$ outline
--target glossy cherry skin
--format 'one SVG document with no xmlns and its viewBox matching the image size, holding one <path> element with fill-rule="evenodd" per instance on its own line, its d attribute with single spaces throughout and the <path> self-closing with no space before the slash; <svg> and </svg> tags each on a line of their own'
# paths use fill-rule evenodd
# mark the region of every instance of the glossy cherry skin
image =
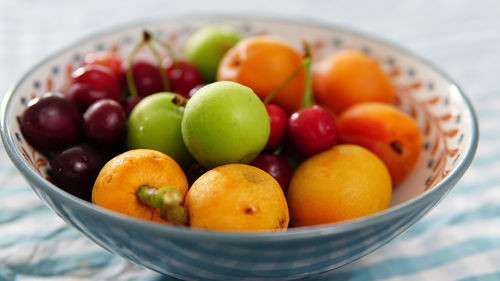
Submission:
<svg viewBox="0 0 500 281">
<path fill-rule="evenodd" d="M 91 52 L 85 55 L 83 62 L 83 65 L 100 65 L 105 66 L 111 69 L 114 74 L 118 77 L 121 70 L 122 64 L 123 63 L 120 57 L 116 53 L 109 51 L 99 51 L 95 52 Z"/>
<path fill-rule="evenodd" d="M 69 97 L 77 104 L 81 112 L 82 112 L 92 104 L 101 99 L 107 98 L 119 101 L 121 96 L 120 85 L 118 78 L 112 70 L 105 66 L 99 65 L 85 65 L 85 66 L 78 68 L 71 74 L 72 78 L 67 92 Z"/>
<path fill-rule="evenodd" d="M 200 73 L 193 64 L 186 61 L 178 60 L 180 61 L 173 61 L 170 59 L 166 59 L 164 63 L 166 70 L 167 75 L 170 83 L 171 91 L 182 95 L 188 98 L 190 90 L 194 88 L 203 83 L 202 77 Z"/>
<path fill-rule="evenodd" d="M 86 139 L 90 142 L 98 146 L 118 145 L 124 140 L 126 129 L 126 119 L 125 112 L 119 103 L 110 99 L 102 99 L 93 104 L 87 109 L 83 115 L 83 129 Z"/>
<path fill-rule="evenodd" d="M 277 148 L 282 142 L 284 138 L 285 133 L 286 133 L 288 117 L 283 109 L 277 105 L 273 104 L 265 104 L 266 109 L 268 113 L 270 121 L 270 135 L 268 141 L 266 145 L 266 150 L 271 150 Z"/>
<path fill-rule="evenodd" d="M 78 140 L 81 123 L 81 118 L 76 105 L 72 100 L 59 93 L 47 93 L 39 97 L 32 100 L 24 111 L 21 117 L 21 129 L 23 134 L 29 143 L 34 147 L 43 151 L 56 150 L 73 143 Z"/>
<path fill-rule="evenodd" d="M 191 89 L 188 94 L 187 98 L 191 98 L 197 93 L 199 89 L 206 85 L 207 84 L 201 84 Z"/>
<path fill-rule="evenodd" d="M 136 97 L 132 96 L 128 96 L 125 100 L 123 104 L 123 107 L 125 111 L 126 116 L 128 117 L 137 104 L 144 98 L 139 96 Z"/>
<path fill-rule="evenodd" d="M 288 138 L 297 150 L 304 156 L 310 156 L 330 148 L 337 143 L 338 134 L 333 116 L 325 109 L 317 105 L 313 105 L 313 106 L 302 109 L 292 114 L 288 120 Z"/>
<path fill-rule="evenodd" d="M 288 162 L 278 155 L 270 154 L 261 154 L 255 158 L 250 164 L 268 173 L 275 178 L 282 188 L 284 193 L 287 191 L 289 182 L 291 178 L 292 173 Z"/>
<path fill-rule="evenodd" d="M 164 85 L 160 71 L 158 67 L 148 62 L 139 60 L 132 63 L 132 72 L 135 84 L 136 89 L 139 96 L 144 97 L 156 93 L 161 92 L 166 90 Z M 126 77 L 126 68 L 122 70 L 120 75 L 121 83 L 126 85 L 127 82 Z"/>
<path fill-rule="evenodd" d="M 93 184 L 100 170 L 103 166 L 104 162 L 101 156 L 96 150 L 89 146 L 84 144 L 73 146 L 64 150 L 50 161 L 51 173 L 51 178 L 58 187 L 84 200 L 90 201 Z"/>
</svg>

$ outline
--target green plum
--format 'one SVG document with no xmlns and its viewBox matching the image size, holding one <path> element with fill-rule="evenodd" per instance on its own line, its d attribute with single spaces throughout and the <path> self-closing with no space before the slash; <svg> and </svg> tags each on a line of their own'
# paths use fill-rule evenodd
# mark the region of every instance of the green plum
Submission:
<svg viewBox="0 0 500 281">
<path fill-rule="evenodd" d="M 194 96 L 187 103 L 182 121 L 182 133 L 183 139 L 191 155 L 203 166 L 208 169 L 224 164 L 233 163 L 250 163 L 264 148 L 268 140 L 270 132 L 270 121 L 264 105 L 251 88 L 247 87 L 235 82 L 221 81 L 209 84 L 200 88 Z"/>
<path fill-rule="evenodd" d="M 234 30 L 226 26 L 213 25 L 204 27 L 193 33 L 188 39 L 184 47 L 183 52 L 186 59 L 195 65 L 198 70 L 200 71 L 205 82 L 208 83 L 215 81 L 219 63 L 225 53 L 239 41 L 242 39 L 242 36 Z"/>
<path fill-rule="evenodd" d="M 126 144 L 129 149 L 147 148 L 157 150 L 166 154 L 172 158 L 182 167 L 186 170 L 194 161 L 183 141 L 181 131 L 181 123 L 183 116 L 184 108 L 183 104 L 185 100 L 177 94 L 168 92 L 161 92 L 143 98 L 134 108 L 131 112 L 127 124 L 127 129 Z"/>
</svg>

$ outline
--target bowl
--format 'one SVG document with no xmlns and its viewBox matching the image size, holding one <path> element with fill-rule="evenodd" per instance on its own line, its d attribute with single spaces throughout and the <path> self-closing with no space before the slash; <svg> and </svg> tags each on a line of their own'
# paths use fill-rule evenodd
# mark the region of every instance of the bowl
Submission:
<svg viewBox="0 0 500 281">
<path fill-rule="evenodd" d="M 475 153 L 478 141 L 478 127 L 475 113 L 466 95 L 452 80 L 432 65 L 394 45 L 362 34 L 324 24 L 286 19 L 222 16 L 186 17 L 142 23 L 107 31 L 84 39 L 47 58 L 32 68 L 12 87 L 3 100 L 1 120 L 1 134 L 4 146 L 11 160 L 38 196 L 64 220 L 100 246 L 135 263 L 167 275 L 188 280 L 213 280 L 236 279 L 260 280 L 273 279 L 296 279 L 320 275 L 332 271 L 366 255 L 392 240 L 410 227 L 445 197 L 469 167 Z M 67 85 L 69 72 L 81 62 L 83 55 L 91 51 L 113 49 L 124 57 L 140 39 L 144 28 L 168 42 L 177 50 L 195 29 L 210 24 L 222 24 L 232 26 L 244 35 L 265 34 L 277 35 L 299 49 L 302 39 L 308 40 L 312 47 L 313 57 L 318 58 L 337 50 L 348 47 L 358 49 L 378 60 L 397 88 L 398 106 L 413 116 L 421 129 L 423 136 L 422 152 L 414 170 L 394 191 L 391 205 L 386 211 L 344 222 L 311 227 L 291 228 L 284 232 L 260 233 L 225 233 L 158 224 L 127 217 L 104 209 L 66 193 L 50 182 L 48 160 L 40 153 L 29 145 L 21 133 L 19 123 L 20 116 L 30 100 L 48 91 L 59 91 Z"/>
</svg>

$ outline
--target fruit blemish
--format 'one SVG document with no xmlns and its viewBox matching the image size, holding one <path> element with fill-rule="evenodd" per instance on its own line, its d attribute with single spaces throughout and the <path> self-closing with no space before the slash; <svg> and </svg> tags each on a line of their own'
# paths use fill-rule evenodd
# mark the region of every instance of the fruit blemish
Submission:
<svg viewBox="0 0 500 281">
<path fill-rule="evenodd" d="M 412 173 L 421 152 L 422 136 L 415 119 L 396 106 L 397 92 L 389 77 L 375 59 L 360 51 L 346 48 L 315 58 L 308 42 L 287 42 L 277 34 L 244 36 L 229 26 L 211 25 L 194 30 L 182 44 L 174 47 L 146 30 L 128 53 L 103 50 L 87 53 L 80 64 L 71 69 L 66 86 L 60 91 L 48 92 L 30 101 L 20 118 L 20 128 L 26 140 L 49 159 L 51 181 L 59 188 L 92 204 L 129 217 L 171 225 L 217 231 L 285 231 L 290 227 L 330 224 L 353 219 L 383 211 L 389 207 L 393 190 Z"/>
</svg>

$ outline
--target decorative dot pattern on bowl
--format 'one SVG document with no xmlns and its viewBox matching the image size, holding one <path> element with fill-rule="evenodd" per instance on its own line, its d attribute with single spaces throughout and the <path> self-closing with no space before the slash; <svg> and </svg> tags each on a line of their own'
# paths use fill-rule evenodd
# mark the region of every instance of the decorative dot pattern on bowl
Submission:
<svg viewBox="0 0 500 281">
<path fill-rule="evenodd" d="M 2 115 L 2 139 L 9 156 L 40 198 L 67 222 L 101 246 L 132 261 L 162 273 L 185 279 L 239 279 L 258 280 L 284 278 L 293 279 L 320 274 L 338 268 L 371 252 L 398 236 L 431 209 L 456 183 L 470 164 L 476 149 L 478 138 L 477 120 L 469 101 L 457 85 L 434 67 L 397 47 L 363 35 L 329 26 L 294 21 L 243 17 L 210 18 L 210 17 L 174 19 L 121 28 L 87 38 L 44 60 L 29 71 L 13 88 L 4 100 Z M 278 35 L 299 49 L 303 38 L 311 43 L 314 60 L 341 48 L 356 48 L 378 60 L 397 88 L 398 106 L 416 119 L 423 135 L 422 153 L 414 170 L 395 190 L 390 209 L 376 214 L 347 222 L 321 226 L 290 229 L 283 233 L 254 234 L 250 233 L 221 233 L 195 230 L 140 221 L 119 215 L 92 205 L 66 193 L 50 183 L 48 160 L 28 144 L 20 132 L 19 119 L 29 101 L 47 91 L 62 91 L 67 86 L 70 72 L 77 67 L 86 53 L 98 50 L 114 50 L 124 58 L 140 38 L 142 29 L 146 29 L 168 42 L 178 51 L 191 33 L 201 26 L 214 23 L 229 25 L 237 29 L 245 36 L 260 34 Z"/>
</svg>

